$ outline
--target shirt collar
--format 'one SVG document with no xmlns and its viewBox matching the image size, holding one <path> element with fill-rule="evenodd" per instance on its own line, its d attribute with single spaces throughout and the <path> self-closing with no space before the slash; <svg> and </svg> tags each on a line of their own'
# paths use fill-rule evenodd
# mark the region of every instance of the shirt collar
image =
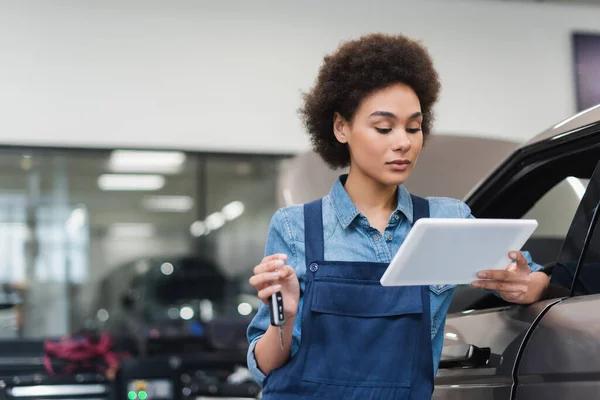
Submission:
<svg viewBox="0 0 600 400">
<path fill-rule="evenodd" d="M 344 187 L 347 178 L 347 174 L 343 174 L 335 182 L 330 192 L 330 196 L 335 212 L 340 223 L 345 230 L 361 213 L 352 202 Z M 402 213 L 412 225 L 413 219 L 413 208 L 409 193 L 404 186 L 400 185 L 399 184 L 397 193 L 398 197 L 397 202 L 397 206 L 394 214 Z"/>
</svg>

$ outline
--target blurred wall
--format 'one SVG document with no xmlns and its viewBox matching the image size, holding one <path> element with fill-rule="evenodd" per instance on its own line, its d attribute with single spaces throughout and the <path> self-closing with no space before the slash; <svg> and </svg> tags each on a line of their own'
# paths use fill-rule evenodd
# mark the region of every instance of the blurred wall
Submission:
<svg viewBox="0 0 600 400">
<path fill-rule="evenodd" d="M 296 153 L 309 148 L 296 114 L 302 92 L 311 85 L 324 54 L 334 49 L 340 41 L 375 31 L 403 33 L 423 40 L 433 54 L 444 84 L 437 125 L 438 131 L 521 141 L 572 114 L 575 110 L 570 35 L 572 30 L 599 30 L 600 8 L 536 3 L 453 0 L 423 0 L 323 1 L 281 2 L 273 0 L 242 1 L 158 0 L 0 0 L 0 88 L 0 106 L 4 112 L 0 122 L 0 144 L 100 147 L 149 147 L 225 151 Z"/>
</svg>

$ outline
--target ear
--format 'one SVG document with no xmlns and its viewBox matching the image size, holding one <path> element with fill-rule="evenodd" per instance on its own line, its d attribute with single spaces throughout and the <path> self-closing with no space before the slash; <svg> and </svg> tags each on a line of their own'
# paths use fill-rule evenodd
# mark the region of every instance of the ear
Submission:
<svg viewBox="0 0 600 400">
<path fill-rule="evenodd" d="M 334 115 L 333 128 L 336 139 L 341 143 L 348 143 L 347 135 L 350 129 L 349 124 L 339 113 L 335 112 Z"/>
</svg>

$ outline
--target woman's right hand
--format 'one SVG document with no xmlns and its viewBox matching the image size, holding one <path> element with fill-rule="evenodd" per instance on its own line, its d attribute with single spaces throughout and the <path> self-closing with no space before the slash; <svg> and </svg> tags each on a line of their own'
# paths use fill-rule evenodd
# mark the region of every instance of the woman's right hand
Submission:
<svg viewBox="0 0 600 400">
<path fill-rule="evenodd" d="M 298 279 L 293 268 L 284 264 L 288 257 L 284 254 L 273 254 L 262 259 L 261 263 L 254 268 L 254 275 L 249 279 L 249 283 L 258 290 L 258 297 L 268 306 L 272 294 L 276 293 L 280 291 L 283 297 L 284 311 L 286 319 L 295 318 L 298 308 L 300 287 Z"/>
</svg>

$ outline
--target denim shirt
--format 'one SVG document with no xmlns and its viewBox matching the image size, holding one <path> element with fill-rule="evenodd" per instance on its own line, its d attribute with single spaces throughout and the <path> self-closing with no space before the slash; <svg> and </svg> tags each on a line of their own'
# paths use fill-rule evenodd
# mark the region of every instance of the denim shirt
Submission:
<svg viewBox="0 0 600 400">
<path fill-rule="evenodd" d="M 389 263 L 406 237 L 413 222 L 412 202 L 409 193 L 401 184 L 398 188 L 397 208 L 392 214 L 383 235 L 375 228 L 370 225 L 367 219 L 354 205 L 344 188 L 340 178 L 334 184 L 329 194 L 323 198 L 324 247 L 326 260 L 358 261 L 384 263 Z M 287 264 L 294 269 L 299 280 L 302 294 L 304 290 L 306 271 L 304 237 L 304 214 L 302 205 L 293 205 L 278 210 L 271 219 L 264 256 L 282 252 L 288 256 Z M 443 328 L 456 285 L 435 286 L 430 286 L 431 329 L 434 375 L 437 371 L 443 344 Z M 248 350 L 247 361 L 249 369 L 256 382 L 262 385 L 265 376 L 258 367 L 254 354 L 256 343 L 270 326 L 269 307 L 261 303 L 258 312 L 248 327 L 247 334 L 250 346 Z M 431 218 L 474 218 L 468 206 L 461 201 L 448 198 L 428 197 Z M 299 349 L 301 338 L 301 320 L 303 301 L 301 294 L 297 316 L 293 329 L 292 346 L 292 357 Z M 532 272 L 543 268 L 533 263 L 529 254 L 523 252 L 529 263 Z"/>
</svg>

